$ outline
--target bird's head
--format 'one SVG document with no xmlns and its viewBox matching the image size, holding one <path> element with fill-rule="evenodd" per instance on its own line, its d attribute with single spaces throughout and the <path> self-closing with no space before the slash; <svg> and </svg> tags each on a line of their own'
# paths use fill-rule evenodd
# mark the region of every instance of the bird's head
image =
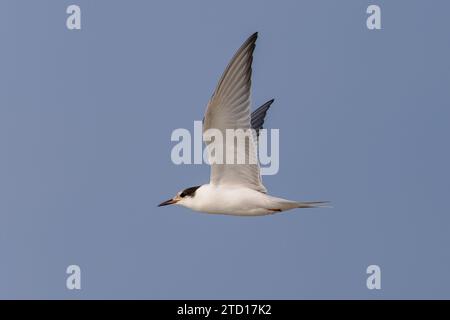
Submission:
<svg viewBox="0 0 450 320">
<path fill-rule="evenodd" d="M 196 191 L 200 186 L 195 186 L 183 190 L 178 192 L 174 197 L 159 204 L 158 207 L 174 204 L 183 205 L 187 206 L 189 202 L 192 201 Z"/>
</svg>

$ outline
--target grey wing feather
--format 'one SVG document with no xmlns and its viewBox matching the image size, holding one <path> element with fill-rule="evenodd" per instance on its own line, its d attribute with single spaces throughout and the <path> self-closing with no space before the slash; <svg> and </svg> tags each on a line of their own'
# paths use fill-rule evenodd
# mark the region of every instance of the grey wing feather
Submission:
<svg viewBox="0 0 450 320">
<path fill-rule="evenodd" d="M 254 32 L 244 43 L 235 54 L 226 68 L 207 106 L 203 123 L 203 133 L 210 129 L 215 129 L 220 131 L 225 138 L 225 129 L 240 129 L 244 130 L 251 129 L 250 95 L 253 54 L 255 48 L 255 44 L 258 34 Z M 232 185 L 245 186 L 261 192 L 267 192 L 261 181 L 259 164 L 257 160 L 257 154 L 255 140 L 252 135 L 252 141 L 246 145 L 245 150 L 233 150 L 235 157 L 239 155 L 244 155 L 246 159 L 256 160 L 245 164 L 241 164 L 211 163 L 211 172 L 210 183 L 214 185 Z"/>
<path fill-rule="evenodd" d="M 251 113 L 251 126 L 256 132 L 257 136 L 259 136 L 259 130 L 263 128 L 263 126 L 266 114 L 271 105 L 274 101 L 274 99 L 270 99 L 272 100 L 268 101 Z"/>
</svg>

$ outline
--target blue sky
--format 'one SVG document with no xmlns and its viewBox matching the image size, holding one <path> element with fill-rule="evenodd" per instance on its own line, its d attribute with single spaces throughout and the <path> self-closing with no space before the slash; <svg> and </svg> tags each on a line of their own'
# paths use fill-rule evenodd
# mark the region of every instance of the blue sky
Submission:
<svg viewBox="0 0 450 320">
<path fill-rule="evenodd" d="M 72 1 L 15 1 L 0 3 L 0 32 L 2 41 L 0 89 L 0 298 L 365 298 L 449 298 L 450 238 L 450 217 L 446 201 L 450 190 L 449 153 L 450 49 L 447 18 L 450 4 L 444 1 L 244 1 L 75 1 L 82 9 L 82 30 L 67 31 L 65 9 Z M 254 30 L 259 32 L 253 72 L 253 99 L 255 106 L 275 97 L 265 127 L 280 129 L 280 169 L 277 175 L 263 178 L 269 193 L 297 200 L 331 199 L 334 209 L 294 211 L 262 218 L 244 218 L 199 214 L 180 207 L 156 208 L 157 204 L 184 188 L 209 181 L 209 168 L 205 165 L 176 166 L 170 161 L 171 133 L 176 128 L 193 128 L 193 120 L 201 120 L 208 100 L 222 72 L 235 50 Z M 382 30 L 371 31 L 366 28 L 367 5 L 379 4 L 382 12 Z M 81 266 L 82 290 L 66 290 L 66 268 L 73 263 Z M 366 289 L 366 267 L 373 264 L 381 266 L 382 290 Z"/>
</svg>

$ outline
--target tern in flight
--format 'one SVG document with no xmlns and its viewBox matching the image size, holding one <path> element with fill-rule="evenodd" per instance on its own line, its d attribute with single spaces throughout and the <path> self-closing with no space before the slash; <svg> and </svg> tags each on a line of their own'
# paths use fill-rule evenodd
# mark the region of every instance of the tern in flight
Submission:
<svg viewBox="0 0 450 320">
<path fill-rule="evenodd" d="M 223 214 L 243 216 L 258 216 L 272 214 L 296 208 L 311 208 L 324 207 L 327 201 L 302 202 L 292 201 L 268 195 L 261 179 L 259 163 L 254 163 L 211 163 L 210 183 L 188 188 L 179 192 L 172 198 L 158 205 L 162 206 L 177 204 L 197 211 L 215 214 Z M 267 102 L 252 113 L 250 113 L 250 99 L 252 66 L 253 54 L 258 34 L 254 33 L 244 43 L 235 54 L 225 70 L 207 106 L 203 121 L 203 132 L 209 129 L 215 129 L 225 134 L 226 129 L 240 129 L 244 130 L 253 129 L 253 140 L 242 150 L 237 149 L 234 153 L 245 152 L 245 159 L 255 158 L 257 148 L 256 143 L 258 133 L 264 122 L 264 118 L 273 100 Z"/>
</svg>

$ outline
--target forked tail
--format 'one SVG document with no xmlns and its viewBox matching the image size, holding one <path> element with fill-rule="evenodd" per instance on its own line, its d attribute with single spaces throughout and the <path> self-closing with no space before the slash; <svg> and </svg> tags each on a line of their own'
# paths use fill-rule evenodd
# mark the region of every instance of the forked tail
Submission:
<svg viewBox="0 0 450 320">
<path fill-rule="evenodd" d="M 296 202 L 297 206 L 297 208 L 331 208 L 330 204 L 329 206 L 330 201 L 313 201 L 309 202 Z"/>
</svg>

